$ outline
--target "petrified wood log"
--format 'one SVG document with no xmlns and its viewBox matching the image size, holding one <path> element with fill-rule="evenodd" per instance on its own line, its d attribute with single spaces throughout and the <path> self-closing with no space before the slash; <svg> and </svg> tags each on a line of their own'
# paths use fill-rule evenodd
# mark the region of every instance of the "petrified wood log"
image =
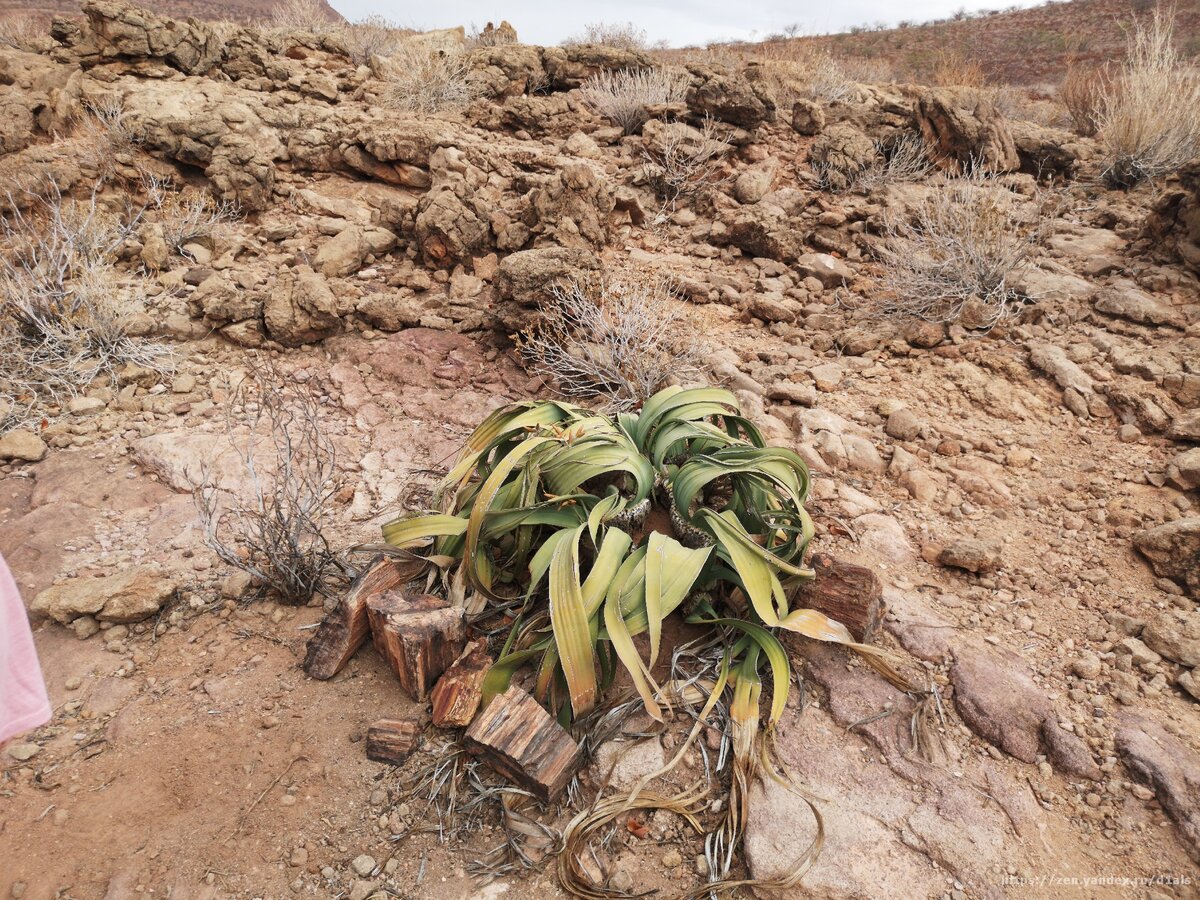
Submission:
<svg viewBox="0 0 1200 900">
<path fill-rule="evenodd" d="M 868 568 L 843 561 L 818 552 L 809 561 L 817 577 L 803 586 L 792 596 L 790 608 L 807 608 L 816 610 L 844 624 L 856 640 L 862 643 L 871 643 L 880 625 L 884 611 L 881 582 L 874 572 Z"/>
<path fill-rule="evenodd" d="M 511 686 L 507 692 L 494 698 L 476 717 L 464 735 L 464 748 L 545 803 L 555 799 L 562 793 L 582 761 L 582 749 L 534 698 L 516 686 Z"/>
<path fill-rule="evenodd" d="M 404 691 L 415 700 L 422 701 L 440 676 L 462 654 L 466 641 L 464 610 L 432 595 L 407 595 L 399 591 L 390 591 L 369 599 L 367 612 L 374 645 L 396 675 Z"/>
<path fill-rule="evenodd" d="M 386 557 L 376 557 L 367 568 L 352 584 L 333 610 L 329 613 L 308 642 L 304 670 L 311 677 L 323 680 L 331 678 L 342 669 L 368 636 L 369 631 L 367 605 L 370 598 L 398 588 L 417 574 L 417 568 L 413 564 L 398 563 Z"/>
<path fill-rule="evenodd" d="M 375 722 L 369 727 L 366 738 L 366 754 L 369 760 L 397 765 L 404 761 L 420 743 L 422 727 L 416 719 L 383 719 Z"/>
<path fill-rule="evenodd" d="M 460 657 L 444 672 L 431 692 L 433 724 L 439 727 L 465 727 L 472 721 L 481 701 L 483 679 L 493 663 L 487 652 L 487 643 L 484 638 L 470 644 Z"/>
</svg>

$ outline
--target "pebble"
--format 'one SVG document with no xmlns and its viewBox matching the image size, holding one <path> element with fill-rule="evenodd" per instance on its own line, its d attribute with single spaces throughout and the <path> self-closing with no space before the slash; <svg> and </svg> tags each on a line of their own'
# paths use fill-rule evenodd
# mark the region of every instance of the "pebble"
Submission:
<svg viewBox="0 0 1200 900">
<path fill-rule="evenodd" d="M 662 862 L 665 867 L 673 869 L 682 864 L 682 856 L 678 850 L 672 849 L 663 854 Z"/>
<path fill-rule="evenodd" d="M 290 865 L 294 867 L 298 867 L 306 865 L 308 861 L 309 855 L 307 848 L 303 847 L 297 847 L 292 852 L 289 861 Z"/>
<path fill-rule="evenodd" d="M 41 752 L 42 748 L 37 744 L 29 742 L 12 744 L 7 748 L 7 752 L 10 757 L 18 761 L 26 761 L 32 758 Z"/>
<path fill-rule="evenodd" d="M 79 689 L 82 683 L 81 678 L 74 676 L 67 679 L 64 683 L 65 690 L 74 691 Z"/>
<path fill-rule="evenodd" d="M 361 854 L 354 859 L 351 863 L 351 867 L 355 873 L 362 877 L 367 877 L 374 871 L 377 865 L 376 860 L 371 856 L 367 854 Z"/>
</svg>

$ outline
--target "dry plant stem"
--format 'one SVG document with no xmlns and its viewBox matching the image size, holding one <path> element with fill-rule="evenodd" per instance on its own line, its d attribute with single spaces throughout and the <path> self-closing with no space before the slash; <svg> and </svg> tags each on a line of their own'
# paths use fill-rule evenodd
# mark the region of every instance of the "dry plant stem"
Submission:
<svg viewBox="0 0 1200 900">
<path fill-rule="evenodd" d="M 721 173 L 720 164 L 730 149 L 730 137 L 719 133 L 714 122 L 706 117 L 698 130 L 680 123 L 668 123 L 656 147 L 643 149 L 643 174 L 663 204 L 658 219 L 664 219 L 677 208 L 679 201 L 721 184 L 728 178 Z"/>
<path fill-rule="evenodd" d="M 470 63 L 464 53 L 444 51 L 422 44 L 405 44 L 396 48 L 385 64 L 388 84 L 384 97 L 385 105 L 412 112 L 433 113 L 462 108 L 479 95 L 479 86 L 470 80 Z"/>
<path fill-rule="evenodd" d="M 697 377 L 703 371 L 704 345 L 687 312 L 668 281 L 653 278 L 641 279 L 614 277 L 589 286 L 577 280 L 553 289 L 553 299 L 545 308 L 541 319 L 521 338 L 520 349 L 530 371 L 551 380 L 566 398 L 598 398 L 607 410 L 631 410 L 673 378 Z"/>
<path fill-rule="evenodd" d="M 240 387 L 237 401 L 254 404 L 248 437 L 239 444 L 230 420 L 226 429 L 246 472 L 250 497 L 229 496 L 207 473 L 193 494 L 209 545 L 225 563 L 247 573 L 288 603 L 306 603 L 315 595 L 324 595 L 346 572 L 324 532 L 325 511 L 335 490 L 336 461 L 333 444 L 322 431 L 319 398 L 311 390 L 288 384 L 269 363 L 252 363 L 252 378 Z M 266 443 L 273 467 L 262 469 L 257 443 L 261 437 Z"/>
<path fill-rule="evenodd" d="M 662 68 L 603 70 L 583 83 L 580 90 L 583 99 L 595 112 L 612 120 L 628 135 L 636 133 L 648 119 L 647 105 L 677 102 L 684 100 L 690 79 L 686 73 Z"/>
</svg>

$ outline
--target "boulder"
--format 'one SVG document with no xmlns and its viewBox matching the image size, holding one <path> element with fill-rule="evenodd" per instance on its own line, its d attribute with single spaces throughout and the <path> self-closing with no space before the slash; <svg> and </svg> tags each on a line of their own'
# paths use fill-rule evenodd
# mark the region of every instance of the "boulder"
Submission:
<svg viewBox="0 0 1200 900">
<path fill-rule="evenodd" d="M 324 243 L 318 251 L 314 261 L 316 269 L 328 277 L 343 277 L 357 272 L 365 263 L 369 256 L 379 256 L 396 246 L 397 236 L 385 228 L 357 225 L 351 225 Z"/>
<path fill-rule="evenodd" d="M 286 346 L 297 346 L 320 340 L 337 332 L 340 327 L 338 304 L 324 276 L 305 266 L 300 266 L 293 272 L 282 273 L 277 279 L 264 304 L 263 317 L 267 330 L 273 339 Z"/>
<path fill-rule="evenodd" d="M 1081 162 L 1092 156 L 1091 146 L 1069 131 L 1048 127 L 1024 120 L 1008 120 L 1008 124 L 1020 162 L 1020 171 L 1041 178 L 1052 176 L 1069 179 L 1075 177 Z"/>
<path fill-rule="evenodd" d="M 825 289 L 844 286 L 853 280 L 855 274 L 844 262 L 828 254 L 818 253 L 802 254 L 795 262 L 794 267 L 800 278 L 816 278 Z"/>
<path fill-rule="evenodd" d="M 1122 715 L 1115 737 L 1116 749 L 1133 775 L 1152 789 L 1161 807 L 1177 826 L 1193 859 L 1200 863 L 1200 754 L 1186 742 L 1169 733 L 1160 725 L 1146 716 L 1128 712 Z"/>
<path fill-rule="evenodd" d="M 1178 488 L 1185 491 L 1200 488 L 1200 446 L 1176 455 L 1168 466 L 1167 475 L 1169 480 Z"/>
<path fill-rule="evenodd" d="M 1133 544 L 1140 553 L 1147 558 L 1156 575 L 1181 582 L 1193 596 L 1200 596 L 1200 516 L 1192 516 L 1147 529 L 1134 535 Z"/>
<path fill-rule="evenodd" d="M 1145 645 L 1158 654 L 1172 661 L 1191 668 L 1200 667 L 1200 610 L 1188 610 L 1170 609 L 1160 613 L 1147 624 L 1142 634 Z"/>
<path fill-rule="evenodd" d="M 502 300 L 508 301 L 508 306 L 496 310 L 502 325 L 511 332 L 519 331 L 531 321 L 537 308 L 551 299 L 553 288 L 574 279 L 584 278 L 600 269 L 600 262 L 591 251 L 558 247 L 548 247 L 521 251 L 509 255 L 500 262 L 496 278 L 496 290 Z"/>
<path fill-rule="evenodd" d="M 1143 227 L 1143 233 L 1150 243 L 1156 247 L 1166 245 L 1172 247 L 1183 264 L 1194 272 L 1200 275 L 1200 158 L 1183 167 L 1178 174 L 1177 182 L 1164 187 Z"/>
<path fill-rule="evenodd" d="M 686 101 L 689 112 L 697 119 L 710 118 L 748 129 L 752 129 L 765 122 L 775 121 L 776 111 L 774 101 L 764 83 L 750 80 L 739 74 L 711 69 L 693 70 L 699 79 L 688 91 Z"/>
<path fill-rule="evenodd" d="M 1185 321 L 1182 312 L 1174 307 L 1169 301 L 1145 292 L 1132 281 L 1125 279 L 1121 279 L 1099 292 L 1094 305 L 1098 311 L 1142 324 L 1155 325 L 1168 325 L 1180 328 L 1184 327 Z"/>
<path fill-rule="evenodd" d="M 30 607 L 31 613 L 65 624 L 80 616 L 90 615 L 102 621 L 125 623 L 141 621 L 158 612 L 175 593 L 179 586 L 175 578 L 156 566 L 146 565 L 131 568 L 113 575 L 75 578 L 44 590 L 35 597 Z"/>
<path fill-rule="evenodd" d="M 938 554 L 938 561 L 941 565 L 960 569 L 977 574 L 985 574 L 997 570 L 1002 565 L 1002 546 L 997 542 L 972 539 L 957 539 L 946 545 Z"/>
<path fill-rule="evenodd" d="M 0 436 L 0 461 L 12 461 L 37 462 L 43 459 L 47 452 L 47 446 L 40 436 L 31 431 L 22 429 L 13 429 Z"/>
<path fill-rule="evenodd" d="M 815 136 L 821 133 L 825 126 L 825 114 L 820 104 L 813 100 L 802 98 L 795 101 L 793 105 L 791 124 L 794 131 L 805 136 Z"/>
<path fill-rule="evenodd" d="M 733 193 L 738 202 L 744 204 L 756 204 L 769 192 L 777 167 L 775 161 L 769 158 L 762 162 L 748 168 L 740 173 L 735 180 L 733 186 Z"/>
<path fill-rule="evenodd" d="M 654 61 L 643 52 L 600 45 L 584 44 L 565 47 L 547 47 L 542 50 L 542 64 L 553 88 L 564 90 L 579 87 L 586 79 L 602 71 L 609 70 L 642 69 L 654 67 Z"/>
<path fill-rule="evenodd" d="M 957 169 L 964 166 L 978 165 L 991 172 L 1009 172 L 1019 170 L 1021 162 L 1009 125 L 991 100 L 983 92 L 970 88 L 935 87 L 924 91 L 916 101 L 915 114 L 919 127 L 935 161 L 947 168 Z"/>
<path fill-rule="evenodd" d="M 809 165 L 825 185 L 834 190 L 845 190 L 853 186 L 861 174 L 879 158 L 879 152 L 875 143 L 864 133 L 851 125 L 837 124 L 828 127 L 813 143 L 809 150 Z"/>
</svg>

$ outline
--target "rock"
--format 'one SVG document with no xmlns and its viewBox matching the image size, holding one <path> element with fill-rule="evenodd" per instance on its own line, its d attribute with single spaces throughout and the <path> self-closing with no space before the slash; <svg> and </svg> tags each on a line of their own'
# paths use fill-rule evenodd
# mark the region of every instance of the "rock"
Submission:
<svg viewBox="0 0 1200 900">
<path fill-rule="evenodd" d="M 12 758 L 20 762 L 28 761 L 41 752 L 42 748 L 37 744 L 30 742 L 14 743 L 6 747 L 7 754 Z"/>
<path fill-rule="evenodd" d="M 985 92 L 970 88 L 937 87 L 928 89 L 919 96 L 916 104 L 915 115 L 925 141 L 931 150 L 930 156 L 948 168 L 966 165 L 978 165 L 991 172 L 1009 172 L 1018 170 L 1021 162 L 1008 124 Z"/>
<path fill-rule="evenodd" d="M 1184 491 L 1200 488 L 1200 446 L 1179 454 L 1172 459 L 1167 469 L 1167 477 L 1175 486 Z"/>
<path fill-rule="evenodd" d="M 80 416 L 88 416 L 97 414 L 105 409 L 106 403 L 97 397 L 81 396 L 70 398 L 66 405 L 67 411 L 73 415 Z"/>
<path fill-rule="evenodd" d="M 29 610 L 34 614 L 48 617 L 65 624 L 83 615 L 94 615 L 98 620 L 120 623 L 138 622 L 156 613 L 175 593 L 180 585 L 173 577 L 154 565 L 144 565 L 130 568 L 117 574 L 88 578 L 75 578 L 44 590 L 34 598 Z"/>
<path fill-rule="evenodd" d="M 44 441 L 37 435 L 30 431 L 22 429 L 15 429 L 5 433 L 0 439 L 0 460 L 14 460 L 30 462 L 37 462 L 45 458 L 48 448 Z"/>
<path fill-rule="evenodd" d="M 1176 684 L 1187 694 L 1191 696 L 1194 700 L 1200 701 L 1200 670 L 1195 669 L 1182 672 L 1176 680 Z"/>
<path fill-rule="evenodd" d="M 1020 163 L 1020 171 L 1041 178 L 1053 176 L 1067 181 L 1076 175 L 1081 161 L 1091 156 L 1091 151 L 1086 143 L 1070 132 L 1019 119 L 1005 120 L 1011 133 Z"/>
<path fill-rule="evenodd" d="M 842 366 L 834 362 L 830 362 L 813 367 L 809 373 L 818 389 L 825 392 L 833 392 L 839 387 L 844 376 L 844 370 Z"/>
<path fill-rule="evenodd" d="M 599 269 L 600 264 L 596 256 L 589 251 L 554 247 L 517 251 L 509 255 L 500 262 L 496 280 L 496 289 L 501 298 L 512 301 L 520 309 L 513 311 L 500 313 L 505 327 L 512 331 L 518 331 L 533 318 L 533 310 L 552 299 L 553 288 L 565 284 L 573 279 L 583 278 Z"/>
<path fill-rule="evenodd" d="M 670 849 L 662 856 L 662 863 L 667 869 L 672 869 L 676 868 L 682 864 L 682 856 L 677 849 Z"/>
<path fill-rule="evenodd" d="M 279 275 L 263 307 L 263 320 L 272 338 L 286 346 L 297 346 L 319 340 L 336 333 L 340 329 L 339 311 L 337 301 L 324 276 L 305 266 L 298 266 L 294 272 L 284 272 Z"/>
<path fill-rule="evenodd" d="M 369 255 L 379 256 L 394 247 L 397 242 L 397 236 L 385 228 L 356 225 L 350 225 L 321 246 L 315 258 L 315 268 L 327 277 L 344 277 L 354 273 L 363 267 Z"/>
<path fill-rule="evenodd" d="M 958 648 L 950 675 L 955 690 L 954 703 L 965 723 L 988 742 L 1026 763 L 1034 763 L 1042 752 L 1070 775 L 1098 780 L 1100 772 L 1087 749 L 1077 736 L 1063 730 L 1059 725 L 1059 716 L 1042 689 L 1037 686 L 1024 662 L 1009 651 Z"/>
<path fill-rule="evenodd" d="M 216 323 L 229 323 L 258 318 L 261 314 L 262 302 L 251 293 L 236 287 L 224 273 L 212 273 L 203 278 L 188 300 L 189 309 L 196 315 L 202 315 L 206 320 Z"/>
<path fill-rule="evenodd" d="M 552 86 L 561 89 L 577 88 L 587 79 L 601 71 L 652 68 L 654 63 L 644 52 L 594 44 L 583 44 L 566 47 L 546 47 L 542 53 L 542 61 Z"/>
<path fill-rule="evenodd" d="M 840 260 L 828 254 L 820 253 L 813 253 L 800 256 L 794 264 L 793 269 L 803 278 L 813 277 L 821 282 L 822 287 L 827 289 L 847 285 L 854 277 L 853 271 Z"/>
<path fill-rule="evenodd" d="M 747 204 L 756 204 L 769 192 L 777 166 L 773 159 L 768 159 L 741 172 L 735 180 L 733 187 L 733 194 L 740 203 Z"/>
<path fill-rule="evenodd" d="M 900 407 L 889 415 L 884 427 L 885 433 L 897 440 L 906 441 L 914 441 L 920 433 L 922 427 L 921 423 L 911 411 L 904 407 Z"/>
<path fill-rule="evenodd" d="M 798 133 L 805 136 L 814 136 L 820 134 L 825 126 L 825 116 L 822 107 L 815 101 L 801 97 L 793 103 L 791 126 Z"/>
<path fill-rule="evenodd" d="M 1132 773 L 1153 789 L 1162 808 L 1178 827 L 1193 859 L 1200 863 L 1200 754 L 1183 741 L 1170 734 L 1157 723 L 1147 717 L 1126 711 L 1121 716 L 1115 738 L 1116 749 Z"/>
<path fill-rule="evenodd" d="M 880 513 L 871 513 L 854 518 L 853 523 L 859 537 L 858 550 L 870 558 L 878 557 L 900 567 L 913 563 L 916 558 L 916 552 L 906 534 L 902 525 L 893 517 Z"/>
<path fill-rule="evenodd" d="M 958 568 L 977 574 L 984 574 L 997 570 L 1002 564 L 1002 545 L 998 542 L 973 539 L 959 539 L 947 544 L 938 555 L 938 562 L 944 566 Z"/>
<path fill-rule="evenodd" d="M 1184 327 L 1185 321 L 1181 311 L 1173 307 L 1169 301 L 1151 295 L 1142 290 L 1133 282 L 1122 279 L 1102 290 L 1097 296 L 1094 306 L 1099 311 L 1143 324 L 1168 325 L 1180 328 Z"/>
<path fill-rule="evenodd" d="M 226 44 L 212 24 L 194 19 L 179 21 L 161 17 L 143 7 L 117 0 L 89 0 L 82 6 L 86 21 L 73 42 L 76 53 L 102 60 L 149 59 L 158 60 L 186 74 L 202 74 L 225 58 Z"/>
<path fill-rule="evenodd" d="M 1190 610 L 1170 609 L 1160 613 L 1147 624 L 1142 634 L 1142 639 L 1151 650 L 1172 661 L 1191 668 L 1200 667 L 1200 610 Z"/>
<path fill-rule="evenodd" d="M 1093 653 L 1085 653 L 1071 662 L 1070 669 L 1071 673 L 1082 679 L 1093 680 L 1099 677 L 1102 671 L 1102 660 Z"/>
<path fill-rule="evenodd" d="M 1133 542 L 1137 550 L 1150 561 L 1151 566 L 1156 575 L 1181 582 L 1193 596 L 1200 596 L 1200 517 L 1195 516 L 1181 519 L 1139 532 L 1134 535 Z"/>
<path fill-rule="evenodd" d="M 661 743 L 655 738 L 632 743 L 628 742 L 608 741 L 601 745 L 592 768 L 597 783 L 606 783 L 614 790 L 629 789 L 644 776 L 660 769 L 667 761 Z"/>
<path fill-rule="evenodd" d="M 914 319 L 903 323 L 903 337 L 911 346 L 928 349 L 937 346 L 946 339 L 946 326 L 941 323 L 928 321 L 921 319 Z"/>
<path fill-rule="evenodd" d="M 1191 441 L 1200 443 L 1200 407 L 1185 411 L 1176 416 L 1167 431 L 1165 436 L 1178 441 Z"/>
<path fill-rule="evenodd" d="M 85 640 L 95 635 L 100 631 L 100 627 L 99 623 L 93 615 L 82 615 L 71 622 L 69 626 L 79 640 Z"/>
<path fill-rule="evenodd" d="M 351 867 L 355 873 L 364 878 L 370 876 L 375 870 L 377 866 L 376 860 L 371 856 L 367 854 L 361 854 L 352 860 Z"/>
<path fill-rule="evenodd" d="M 765 86 L 734 73 L 703 70 L 700 75 L 700 81 L 689 89 L 686 99 L 688 110 L 697 119 L 708 117 L 747 129 L 752 129 L 764 122 L 774 121 L 776 112 L 774 102 Z"/>
<path fill-rule="evenodd" d="M 141 256 L 142 262 L 149 271 L 157 271 L 165 268 L 170 258 L 170 249 L 167 244 L 162 223 L 148 223 L 139 230 L 139 239 L 142 245 Z"/>
<path fill-rule="evenodd" d="M 767 396 L 769 400 L 789 402 L 799 406 L 808 407 L 814 407 L 817 401 L 817 393 L 814 385 L 802 382 L 780 381 L 771 385 L 767 390 Z"/>
<path fill-rule="evenodd" d="M 864 171 L 879 159 L 879 152 L 874 142 L 863 132 L 852 126 L 840 123 L 827 127 L 809 148 L 808 164 L 830 190 L 841 191 L 852 187 Z"/>
</svg>

